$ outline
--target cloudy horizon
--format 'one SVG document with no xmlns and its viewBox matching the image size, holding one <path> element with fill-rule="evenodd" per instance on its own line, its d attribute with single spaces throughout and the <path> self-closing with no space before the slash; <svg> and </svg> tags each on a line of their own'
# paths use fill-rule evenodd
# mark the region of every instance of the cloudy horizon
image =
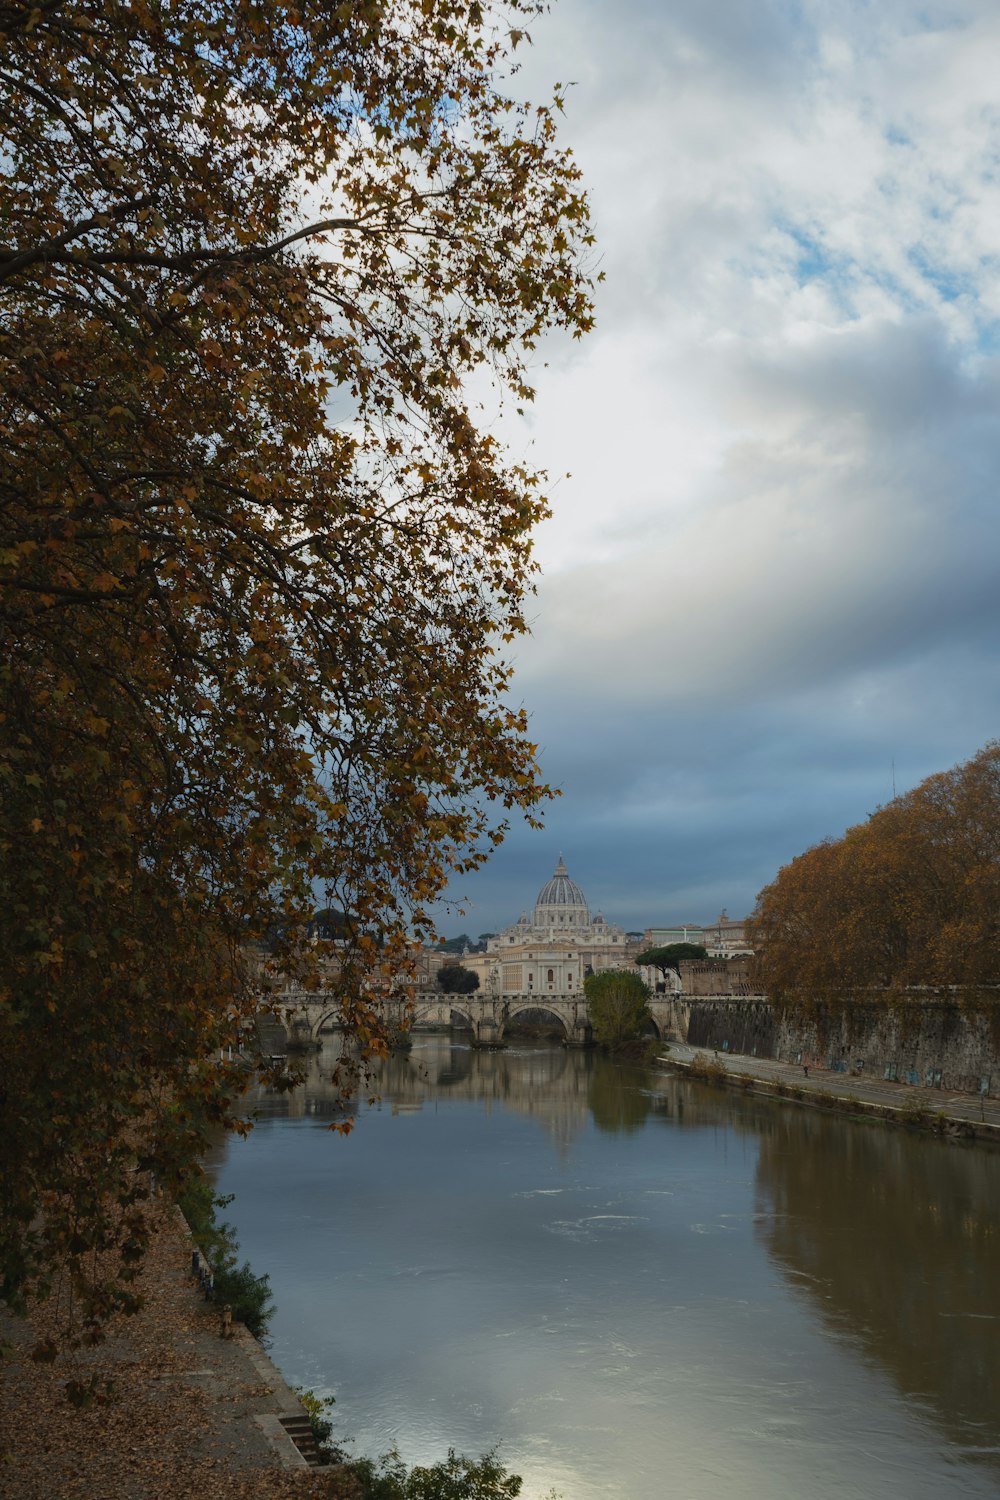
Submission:
<svg viewBox="0 0 1000 1500">
<path fill-rule="evenodd" d="M 592 0 L 560 0 L 537 23 L 518 87 L 540 98 L 555 80 L 571 84 L 563 127 L 591 193 L 601 270 L 596 332 L 577 346 L 554 340 L 536 371 L 537 401 L 522 423 L 502 428 L 513 449 L 551 472 L 553 516 L 538 532 L 539 581 L 531 637 L 517 647 L 516 698 L 528 708 L 545 778 L 562 789 L 541 833 L 517 827 L 483 870 L 452 891 L 469 909 L 441 916 L 445 934 L 492 930 L 517 918 L 562 855 L 594 908 L 630 928 L 749 912 L 757 891 L 802 849 L 860 820 L 928 775 L 969 757 L 997 732 L 999 548 L 992 514 L 1000 445 L 1000 106 L 994 102 L 1000 14 L 984 3 L 866 5 L 850 0 L 748 7 L 736 0 L 625 0 L 613 10 Z"/>
</svg>

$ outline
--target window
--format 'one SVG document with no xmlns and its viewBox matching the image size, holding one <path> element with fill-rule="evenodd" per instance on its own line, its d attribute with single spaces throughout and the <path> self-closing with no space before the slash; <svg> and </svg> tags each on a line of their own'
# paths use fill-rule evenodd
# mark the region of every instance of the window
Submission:
<svg viewBox="0 0 1000 1500">
<path fill-rule="evenodd" d="M 554 982 L 554 972 L 552 968 L 549 968 L 547 972 L 547 981 L 550 985 Z"/>
</svg>

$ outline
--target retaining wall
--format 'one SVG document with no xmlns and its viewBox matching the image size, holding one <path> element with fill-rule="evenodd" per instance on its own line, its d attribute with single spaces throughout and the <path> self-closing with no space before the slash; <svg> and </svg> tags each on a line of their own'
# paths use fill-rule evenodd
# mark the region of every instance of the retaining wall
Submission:
<svg viewBox="0 0 1000 1500">
<path fill-rule="evenodd" d="M 968 1009 L 941 997 L 892 1006 L 851 1002 L 836 1006 L 816 1004 L 809 1019 L 778 1018 L 763 997 L 677 997 L 674 1006 L 675 1032 L 693 1045 L 820 1066 L 851 1074 L 890 1078 L 923 1086 L 1000 1096 L 1000 1008 Z"/>
</svg>

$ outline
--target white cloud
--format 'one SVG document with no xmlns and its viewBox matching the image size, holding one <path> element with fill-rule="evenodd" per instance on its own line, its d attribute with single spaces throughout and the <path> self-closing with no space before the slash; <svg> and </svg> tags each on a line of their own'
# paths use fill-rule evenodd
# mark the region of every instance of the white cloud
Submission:
<svg viewBox="0 0 1000 1500">
<path fill-rule="evenodd" d="M 677 0 L 671 4 L 563 0 L 537 26 L 524 88 L 544 93 L 543 79 L 575 80 L 565 126 L 592 190 L 603 269 L 598 331 L 580 350 L 552 342 L 529 427 L 508 430 L 557 476 L 553 517 L 538 537 L 542 569 L 535 637 L 520 651 L 519 686 L 548 747 L 544 770 L 568 789 L 553 816 L 553 838 L 573 830 L 595 872 L 641 864 L 651 892 L 702 890 L 772 874 L 765 863 L 859 818 L 884 796 L 891 754 L 911 781 L 977 748 L 996 722 L 999 548 L 995 494 L 1000 462 L 998 319 L 1000 312 L 1000 111 L 995 80 L 1000 18 L 993 4 L 842 0 L 748 7 L 743 0 Z M 656 874 L 665 848 L 713 850 L 715 875 Z M 720 756 L 711 736 L 733 736 L 739 753 Z M 699 756 L 712 775 L 703 797 L 693 765 Z M 603 724 L 607 715 L 630 726 L 626 736 Z"/>
</svg>

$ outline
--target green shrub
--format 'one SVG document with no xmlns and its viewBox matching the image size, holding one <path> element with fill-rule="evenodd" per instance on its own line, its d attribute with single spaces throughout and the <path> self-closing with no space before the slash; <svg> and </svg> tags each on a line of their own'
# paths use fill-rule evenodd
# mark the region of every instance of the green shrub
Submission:
<svg viewBox="0 0 1000 1500">
<path fill-rule="evenodd" d="M 247 1261 L 238 1266 L 234 1255 L 231 1262 L 227 1260 L 214 1267 L 213 1300 L 220 1305 L 229 1304 L 233 1317 L 241 1321 L 256 1338 L 263 1341 L 266 1337 L 269 1321 L 275 1311 L 268 1276 L 255 1274 Z"/>
<path fill-rule="evenodd" d="M 213 1299 L 218 1305 L 230 1305 L 234 1318 L 242 1322 L 255 1337 L 263 1341 L 274 1309 L 268 1275 L 255 1274 L 249 1263 L 238 1264 L 238 1243 L 233 1227 L 217 1218 L 216 1210 L 228 1205 L 233 1197 L 216 1195 L 206 1177 L 201 1174 L 190 1179 L 177 1201 L 196 1243 L 204 1255 L 213 1273 Z"/>
<path fill-rule="evenodd" d="M 335 1404 L 335 1397 L 319 1397 L 310 1389 L 296 1387 L 296 1392 L 307 1415 L 315 1444 L 322 1458 L 326 1460 L 343 1460 L 344 1455 L 338 1447 L 330 1442 L 334 1425 L 323 1413 Z"/>
<path fill-rule="evenodd" d="M 235 1248 L 235 1232 L 231 1226 L 218 1220 L 216 1210 L 232 1203 L 232 1196 L 215 1195 L 211 1183 L 200 1173 L 188 1181 L 176 1201 L 191 1231 L 194 1240 L 212 1266 L 220 1255 Z"/>
<path fill-rule="evenodd" d="M 428 1468 L 417 1467 L 409 1471 L 395 1450 L 374 1461 L 367 1459 L 354 1460 L 348 1466 L 361 1484 L 363 1500 L 512 1500 L 521 1493 L 522 1483 L 520 1476 L 510 1474 L 497 1458 L 495 1450 L 489 1451 L 476 1461 L 449 1449 L 447 1458 Z"/>
<path fill-rule="evenodd" d="M 623 1043 L 641 1038 L 651 1018 L 648 1008 L 650 992 L 638 974 L 621 970 L 610 970 L 588 975 L 585 979 L 584 986 L 594 1037 L 599 1043 L 616 1047 Z"/>
</svg>

